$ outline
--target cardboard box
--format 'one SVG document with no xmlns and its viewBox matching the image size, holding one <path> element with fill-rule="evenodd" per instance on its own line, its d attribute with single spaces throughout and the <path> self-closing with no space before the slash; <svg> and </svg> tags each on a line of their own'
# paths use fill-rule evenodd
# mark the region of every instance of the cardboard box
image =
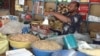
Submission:
<svg viewBox="0 0 100 56">
<path fill-rule="evenodd" d="M 90 10 L 90 14 L 96 16 L 100 17 L 100 4 L 93 4 L 92 6 L 91 4 Z"/>
<path fill-rule="evenodd" d="M 100 32 L 100 24 L 98 23 L 90 23 L 88 27 L 89 27 L 89 31 L 91 31 Z"/>
<path fill-rule="evenodd" d="M 98 32 L 91 31 L 90 34 L 91 39 L 92 38 L 96 38 L 96 33 Z"/>
<path fill-rule="evenodd" d="M 82 22 L 81 26 L 80 27 L 80 32 L 83 33 L 87 32 L 86 22 Z"/>
<path fill-rule="evenodd" d="M 56 8 L 56 3 L 52 2 L 46 2 L 45 5 L 45 9 L 51 9 L 51 7 L 54 11 Z"/>
<path fill-rule="evenodd" d="M 27 0 L 26 3 L 27 6 L 29 6 L 29 11 L 32 11 L 33 7 L 33 3 L 32 0 Z"/>
</svg>

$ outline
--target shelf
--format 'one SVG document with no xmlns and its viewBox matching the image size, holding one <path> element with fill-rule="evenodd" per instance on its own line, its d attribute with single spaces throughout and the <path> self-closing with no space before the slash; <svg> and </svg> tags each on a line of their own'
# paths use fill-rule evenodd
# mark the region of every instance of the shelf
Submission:
<svg viewBox="0 0 100 56">
<path fill-rule="evenodd" d="M 58 2 L 56 1 L 44 1 L 47 2 Z"/>
<path fill-rule="evenodd" d="M 90 2 L 90 4 L 100 4 L 100 2 Z"/>
<path fill-rule="evenodd" d="M 50 1 L 44 0 L 40 1 L 43 2 L 58 2 L 56 0 L 54 1 L 48 0 Z M 34 2 L 39 1 L 41 0 L 32 0 Z"/>
<path fill-rule="evenodd" d="M 69 4 L 71 2 L 58 2 L 58 4 Z"/>
<path fill-rule="evenodd" d="M 89 4 L 89 2 L 78 2 L 81 4 Z"/>
<path fill-rule="evenodd" d="M 86 22 L 93 23 L 100 23 L 100 22 L 96 22 L 88 21 Z"/>
</svg>

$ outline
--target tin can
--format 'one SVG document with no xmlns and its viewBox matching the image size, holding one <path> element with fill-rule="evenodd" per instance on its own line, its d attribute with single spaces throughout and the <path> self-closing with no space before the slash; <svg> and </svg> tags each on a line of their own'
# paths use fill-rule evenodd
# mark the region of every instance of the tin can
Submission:
<svg viewBox="0 0 100 56">
<path fill-rule="evenodd" d="M 38 31 L 39 28 L 39 24 L 37 23 L 32 23 L 31 26 L 31 30 L 34 31 Z"/>
<path fill-rule="evenodd" d="M 47 25 L 41 25 L 40 28 L 42 34 L 48 35 L 50 33 L 50 29 L 48 28 L 51 28 Z"/>
</svg>

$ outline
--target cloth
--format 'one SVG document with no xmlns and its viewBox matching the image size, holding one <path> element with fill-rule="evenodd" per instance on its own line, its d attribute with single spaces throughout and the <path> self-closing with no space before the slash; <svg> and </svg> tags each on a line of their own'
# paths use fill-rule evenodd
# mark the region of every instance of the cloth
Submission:
<svg viewBox="0 0 100 56">
<path fill-rule="evenodd" d="M 79 32 L 80 25 L 82 21 L 82 18 L 80 14 L 70 15 L 70 13 L 66 13 L 62 15 L 69 17 L 71 19 L 71 23 L 63 23 L 63 34 L 65 34 L 74 33 L 75 31 Z"/>
</svg>

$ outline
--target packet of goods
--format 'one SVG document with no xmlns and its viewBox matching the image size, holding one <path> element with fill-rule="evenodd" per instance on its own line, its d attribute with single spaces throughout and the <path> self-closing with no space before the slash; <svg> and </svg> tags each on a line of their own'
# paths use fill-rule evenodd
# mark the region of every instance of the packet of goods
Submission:
<svg viewBox="0 0 100 56">
<path fill-rule="evenodd" d="M 41 26 L 40 27 L 40 32 L 47 35 L 50 31 L 49 28 L 49 19 L 48 21 L 49 16 L 45 16 L 44 21 L 43 21 Z"/>
<path fill-rule="evenodd" d="M 34 56 L 31 52 L 23 48 L 23 49 L 11 50 L 6 52 L 6 56 Z"/>
<path fill-rule="evenodd" d="M 2 27 L 0 28 L 0 32 L 4 34 L 11 34 L 22 33 L 23 23 L 21 23 L 17 21 L 11 21 L 9 22 Z M 17 31 L 16 32 L 16 30 L 17 30 Z"/>
<path fill-rule="evenodd" d="M 36 1 L 34 4 L 34 9 L 35 7 L 34 12 L 36 14 L 43 14 L 44 10 L 43 11 L 44 7 L 43 9 L 43 3 L 41 2 Z"/>
</svg>

